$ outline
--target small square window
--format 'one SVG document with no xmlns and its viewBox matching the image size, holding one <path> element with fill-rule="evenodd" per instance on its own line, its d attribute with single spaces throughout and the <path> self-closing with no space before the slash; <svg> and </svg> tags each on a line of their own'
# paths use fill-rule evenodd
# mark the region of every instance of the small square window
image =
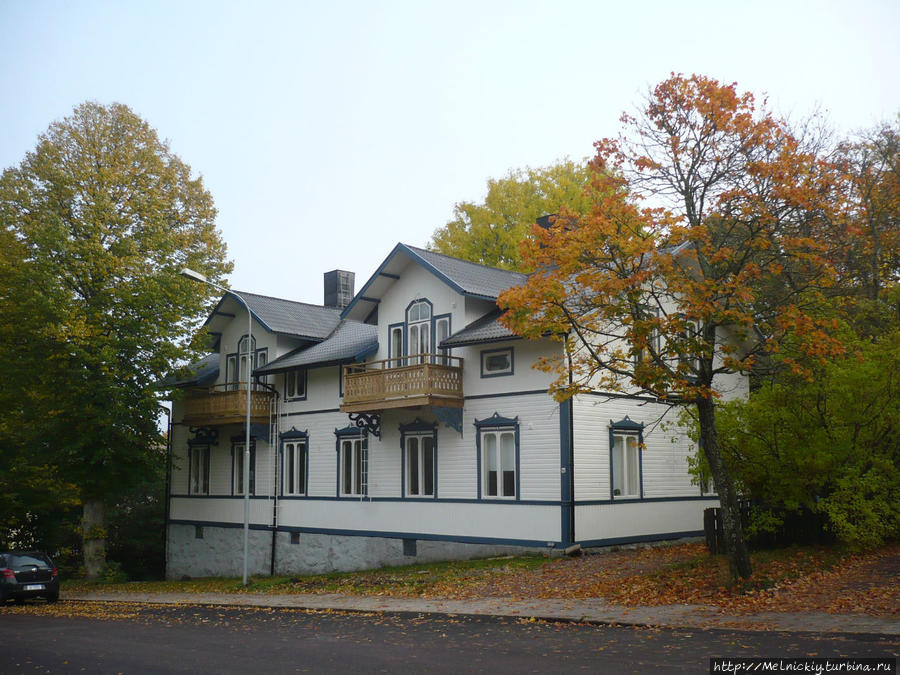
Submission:
<svg viewBox="0 0 900 675">
<path fill-rule="evenodd" d="M 307 395 L 306 386 L 307 388 L 307 373 L 306 369 L 290 370 L 285 373 L 285 400 L 304 400 Z"/>
<path fill-rule="evenodd" d="M 291 545 L 299 545 L 300 543 L 300 533 L 298 532 L 291 532 L 290 535 L 290 541 Z"/>
<path fill-rule="evenodd" d="M 481 351 L 481 377 L 490 377 L 508 375 L 512 375 L 514 371 L 513 356 L 513 348 L 505 348 L 507 349 Z"/>
<path fill-rule="evenodd" d="M 413 539 L 403 539 L 403 555 L 409 557 L 413 557 L 417 556 L 417 540 Z"/>
<path fill-rule="evenodd" d="M 204 530 L 203 526 L 197 525 L 195 527 L 195 538 L 198 539 L 203 539 L 204 537 Z"/>
</svg>

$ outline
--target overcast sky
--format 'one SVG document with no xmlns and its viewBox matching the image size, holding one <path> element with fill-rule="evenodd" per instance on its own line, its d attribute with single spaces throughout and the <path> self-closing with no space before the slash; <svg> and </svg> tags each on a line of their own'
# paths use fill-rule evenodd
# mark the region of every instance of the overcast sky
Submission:
<svg viewBox="0 0 900 675">
<path fill-rule="evenodd" d="M 201 174 L 219 209 L 218 223 L 236 266 L 230 282 L 237 289 L 318 303 L 322 302 L 322 273 L 335 267 L 355 271 L 358 290 L 398 241 L 424 247 L 435 229 L 451 219 L 454 202 L 483 199 L 488 178 L 504 176 L 512 168 L 544 166 L 564 157 L 590 156 L 594 140 L 617 134 L 619 113 L 633 109 L 647 89 L 673 72 L 706 74 L 762 95 L 780 112 L 804 115 L 817 106 L 827 111 L 840 134 L 871 126 L 900 112 L 900 4 L 897 0 L 704 2 L 422 1 L 165 2 L 0 0 L 0 169 L 17 164 L 48 125 L 85 100 L 126 103 L 171 142 L 172 150 Z"/>
</svg>

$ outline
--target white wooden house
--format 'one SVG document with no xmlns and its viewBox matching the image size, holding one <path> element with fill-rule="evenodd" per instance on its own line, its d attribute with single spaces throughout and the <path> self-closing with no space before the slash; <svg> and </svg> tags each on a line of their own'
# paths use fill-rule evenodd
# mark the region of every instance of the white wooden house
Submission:
<svg viewBox="0 0 900 675">
<path fill-rule="evenodd" d="M 653 398 L 595 393 L 560 404 L 547 394 L 551 376 L 531 368 L 536 359 L 561 348 L 557 342 L 521 340 L 498 322 L 497 297 L 505 289 L 524 282 L 525 275 L 478 265 L 399 243 L 357 294 L 352 294 L 352 274 L 338 271 L 326 274 L 326 305 L 319 306 L 242 293 L 253 314 L 252 369 L 258 380 L 252 393 L 250 496 L 250 572 L 287 574 L 353 569 L 426 560 L 472 557 L 502 552 L 660 540 L 701 534 L 703 509 L 717 501 L 691 482 L 686 459 L 695 451 L 686 435 L 674 425 L 656 426 L 667 407 Z M 193 376 L 174 384 L 184 392 L 173 404 L 172 455 L 167 528 L 167 576 L 239 575 L 242 559 L 242 457 L 244 442 L 247 314 L 231 293 L 226 293 L 206 323 L 215 340 L 215 352 L 197 366 Z M 737 375 L 727 383 L 730 395 L 744 395 L 747 383 Z"/>
</svg>

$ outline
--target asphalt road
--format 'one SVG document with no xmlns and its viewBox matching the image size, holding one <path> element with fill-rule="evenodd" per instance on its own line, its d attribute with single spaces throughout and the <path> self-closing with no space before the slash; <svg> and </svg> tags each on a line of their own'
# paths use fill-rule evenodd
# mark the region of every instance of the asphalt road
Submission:
<svg viewBox="0 0 900 675">
<path fill-rule="evenodd" d="M 0 673 L 151 673 L 426 672 L 445 673 L 478 672 L 709 673 L 709 657 L 896 656 L 900 648 L 899 639 L 883 636 L 825 635 L 704 630 L 643 629 L 577 624 L 553 624 L 506 619 L 420 615 L 390 615 L 188 606 L 144 606 L 131 604 L 61 602 L 53 606 L 42 604 L 0 608 Z"/>
</svg>

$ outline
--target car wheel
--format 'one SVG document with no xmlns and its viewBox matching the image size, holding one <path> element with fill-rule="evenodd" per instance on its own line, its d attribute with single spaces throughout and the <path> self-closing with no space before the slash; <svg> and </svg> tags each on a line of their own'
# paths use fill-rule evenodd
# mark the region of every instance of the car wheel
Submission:
<svg viewBox="0 0 900 675">
<path fill-rule="evenodd" d="M 24 605 L 25 603 L 25 599 L 20 597 L 16 597 L 15 599 L 14 597 L 14 603 L 17 605 Z"/>
<path fill-rule="evenodd" d="M 57 602 L 59 598 L 59 594 L 57 593 L 53 593 L 55 594 L 47 595 L 46 599 L 48 603 L 53 603 Z"/>
</svg>

